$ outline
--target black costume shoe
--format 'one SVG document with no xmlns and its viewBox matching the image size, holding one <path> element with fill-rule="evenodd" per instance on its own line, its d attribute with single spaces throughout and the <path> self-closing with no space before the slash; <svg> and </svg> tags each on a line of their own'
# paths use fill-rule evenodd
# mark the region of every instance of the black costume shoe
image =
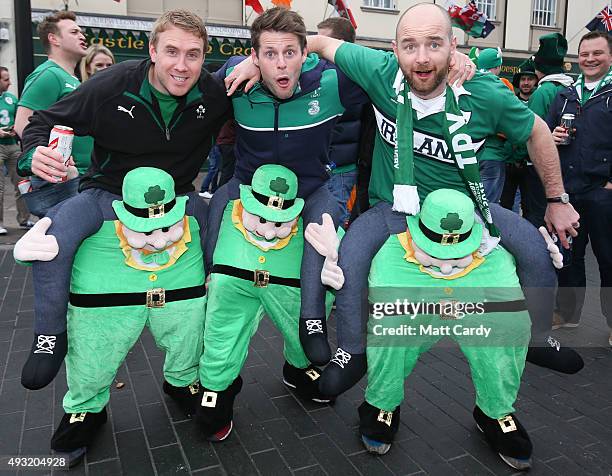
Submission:
<svg viewBox="0 0 612 476">
<path fill-rule="evenodd" d="M 35 339 L 32 345 L 31 352 L 22 370 L 21 382 L 24 387 L 31 390 L 36 390 L 44 387 L 50 383 L 55 377 L 59 370 L 67 352 L 68 345 L 67 336 L 67 331 L 57 335 L 43 334 L 35 334 Z"/>
<path fill-rule="evenodd" d="M 163 385 L 163 391 L 168 395 L 176 402 L 186 415 L 190 417 L 194 415 L 199 402 L 199 389 L 200 385 L 197 381 L 190 385 L 185 387 L 176 387 L 164 380 Z"/>
<path fill-rule="evenodd" d="M 217 392 L 207 389 L 201 384 L 198 395 L 200 404 L 198 405 L 195 416 L 195 420 L 205 436 L 211 441 L 222 441 L 228 437 L 233 427 L 233 406 L 236 395 L 240 392 L 243 384 L 242 378 L 239 375 L 230 385 L 227 389 Z"/>
<path fill-rule="evenodd" d="M 375 407 L 364 401 L 358 409 L 360 420 L 360 433 L 362 441 L 368 452 L 381 455 L 385 454 L 390 450 L 394 437 L 398 430 L 400 418 L 399 406 L 390 412 Z"/>
<path fill-rule="evenodd" d="M 319 386 L 320 390 L 324 395 L 337 396 L 354 386 L 365 374 L 367 370 L 367 362 L 365 353 L 359 354 L 351 354 L 338 347 L 329 365 L 324 369 Z"/>
<path fill-rule="evenodd" d="M 315 365 L 325 365 L 330 361 L 331 353 L 327 337 L 326 318 L 316 319 L 305 319 L 299 318 L 299 336 L 301 345 L 308 360 Z"/>
<path fill-rule="evenodd" d="M 476 406 L 473 411 L 473 415 L 479 429 L 484 435 L 487 441 L 494 451 L 497 452 L 504 462 L 515 469 L 522 470 L 528 470 L 531 466 L 532 445 L 528 433 L 515 416 L 511 414 L 503 418 L 497 419 L 491 418 L 484 414 L 480 408 Z"/>
<path fill-rule="evenodd" d="M 584 361 L 578 352 L 568 347 L 563 347 L 560 342 L 551 336 L 548 335 L 540 340 L 533 339 L 528 349 L 526 360 L 531 363 L 549 369 L 568 374 L 573 374 L 579 372 L 584 366 Z"/>
<path fill-rule="evenodd" d="M 107 413 L 105 407 L 101 412 L 97 413 L 88 412 L 68 414 L 64 414 L 60 423 L 53 435 L 51 441 L 51 448 L 56 456 L 67 458 L 69 468 L 75 466 L 81 462 L 86 453 L 88 447 L 99 430 L 107 421 Z"/>
<path fill-rule="evenodd" d="M 283 368 L 283 383 L 294 390 L 302 398 L 319 403 L 328 403 L 332 401 L 331 398 L 321 393 L 319 387 L 319 381 L 321 374 L 321 370 L 311 364 L 308 368 L 301 369 L 294 367 L 285 361 Z"/>
</svg>

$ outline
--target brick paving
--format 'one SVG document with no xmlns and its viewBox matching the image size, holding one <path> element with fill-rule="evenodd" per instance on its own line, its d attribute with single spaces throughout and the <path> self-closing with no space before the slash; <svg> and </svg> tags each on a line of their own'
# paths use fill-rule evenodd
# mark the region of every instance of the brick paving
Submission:
<svg viewBox="0 0 612 476">
<path fill-rule="evenodd" d="M 203 440 L 193 425 L 161 391 L 163 355 L 147 330 L 132 350 L 116 379 L 125 386 L 112 389 L 108 421 L 83 463 L 70 473 L 89 475 L 164 475 L 168 474 L 233 475 L 324 475 L 461 474 L 514 474 L 492 451 L 475 428 L 471 414 L 475 398 L 466 361 L 456 349 L 439 347 L 424 355 L 406 384 L 406 399 L 401 408 L 401 426 L 391 452 L 380 458 L 366 453 L 359 440 L 357 409 L 363 398 L 364 381 L 339 398 L 334 405 L 319 405 L 297 399 L 282 383 L 282 340 L 269 321 L 264 320 L 251 342 L 249 356 L 242 373 L 244 386 L 236 401 L 235 430 L 227 441 L 215 444 Z M 599 309 L 595 258 L 590 255 L 586 266 L 591 271 L 584 315 L 579 329 L 557 331 L 555 335 L 584 347 L 580 349 L 587 366 L 577 376 L 562 375 L 527 364 L 517 405 L 518 414 L 534 442 L 534 475 L 612 474 L 612 353 L 607 343 L 607 327 Z M 26 391 L 19 382 L 21 368 L 32 342 L 33 293 L 30 269 L 14 264 L 9 246 L 0 244 L 0 455 L 46 455 L 52 433 L 62 415 L 61 400 L 66 389 L 64 369 L 51 385 L 37 392 Z M 330 332 L 335 342 L 333 317 Z"/>
</svg>

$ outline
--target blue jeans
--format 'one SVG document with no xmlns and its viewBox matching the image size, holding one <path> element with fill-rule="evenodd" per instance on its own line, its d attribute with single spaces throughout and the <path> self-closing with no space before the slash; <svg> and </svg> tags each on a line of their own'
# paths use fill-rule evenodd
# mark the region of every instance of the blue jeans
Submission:
<svg viewBox="0 0 612 476">
<path fill-rule="evenodd" d="M 485 160 L 479 162 L 481 180 L 485 189 L 485 192 L 489 203 L 499 203 L 501 198 L 505 180 L 506 172 L 506 165 L 504 161 L 489 160 Z"/>
<path fill-rule="evenodd" d="M 339 265 L 344 272 L 345 282 L 343 287 L 336 295 L 337 342 L 339 347 L 352 354 L 365 353 L 366 327 L 368 316 L 367 296 L 368 290 L 368 277 L 371 261 L 390 235 L 400 233 L 406 230 L 406 216 L 391 210 L 391 204 L 380 202 L 366 212 L 358 217 L 348 230 L 341 242 L 339 253 Z M 534 338 L 550 330 L 551 326 L 556 275 L 544 241 L 538 231 L 531 224 L 514 213 L 495 204 L 491 204 L 492 219 L 500 231 L 503 245 L 515 258 L 517 265 L 517 273 L 527 301 L 527 305 L 532 321 Z"/>
<path fill-rule="evenodd" d="M 321 274 L 324 258 L 304 239 L 304 250 L 301 267 L 301 292 L 302 298 L 300 315 L 301 319 L 325 319 L 325 295 L 326 289 L 321 282 Z M 213 262 L 213 256 L 224 211 L 229 201 L 239 198 L 239 186 L 241 182 L 235 176 L 226 184 L 219 188 L 211 200 L 209 209 L 207 229 L 208 237 L 205 250 L 206 270 L 210 270 Z M 301 214 L 304 228 L 311 222 L 322 223 L 322 213 L 330 214 L 337 228 L 341 211 L 326 182 L 306 198 L 304 208 Z"/>
<path fill-rule="evenodd" d="M 53 184 L 37 177 L 31 176 L 32 191 L 23 195 L 25 201 L 30 212 L 34 215 L 40 218 L 44 217 L 51 208 L 63 201 L 78 194 L 78 189 L 80 177 L 75 178 L 64 182 Z"/>
<path fill-rule="evenodd" d="M 349 218 L 350 216 L 347 205 L 351 192 L 357 181 L 357 170 L 353 170 L 346 172 L 332 175 L 328 182 L 329 188 L 341 208 L 342 212 L 340 219 L 341 224 L 345 223 Z"/>
<path fill-rule="evenodd" d="M 208 191 L 210 186 L 210 192 L 215 193 L 217 186 L 217 180 L 215 180 L 217 176 L 219 161 L 220 157 L 221 157 L 218 145 L 214 145 L 211 150 L 208 157 L 209 161 L 208 172 L 203 181 L 200 191 L 201 193 Z"/>
<path fill-rule="evenodd" d="M 35 312 L 34 333 L 55 335 L 66 331 L 66 319 L 69 296 L 72 267 L 75 255 L 82 241 L 99 230 L 104 221 L 117 219 L 111 203 L 115 200 L 121 200 L 121 196 L 116 195 L 101 189 L 88 189 L 50 209 L 47 215 L 53 221 L 47 233 L 55 236 L 59 246 L 59 254 L 49 262 L 37 261 L 33 262 L 33 284 L 36 291 L 34 304 Z M 205 240 L 207 204 L 194 192 L 190 192 L 185 214 L 194 216 L 200 225 L 200 237 L 203 249 Z M 121 255 L 121 249 L 116 250 Z"/>
<path fill-rule="evenodd" d="M 586 283 L 585 260 L 585 253 L 589 240 L 598 263 L 601 282 L 600 295 L 600 302 L 602 314 L 606 317 L 608 326 L 612 329 L 612 247 L 611 243 L 612 229 L 612 191 L 601 187 L 585 193 L 571 196 L 571 203 L 580 215 L 580 226 L 577 237 L 573 239 L 572 249 L 571 264 L 559 271 L 559 287 L 557 297 L 557 309 L 566 322 L 579 323 L 584 303 Z"/>
</svg>

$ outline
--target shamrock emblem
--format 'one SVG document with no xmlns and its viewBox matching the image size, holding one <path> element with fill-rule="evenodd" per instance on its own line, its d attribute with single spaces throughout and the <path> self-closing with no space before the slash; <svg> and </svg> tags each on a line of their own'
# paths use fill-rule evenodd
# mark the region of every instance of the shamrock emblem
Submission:
<svg viewBox="0 0 612 476">
<path fill-rule="evenodd" d="M 162 202 L 165 196 L 165 190 L 162 190 L 159 185 L 155 185 L 148 188 L 148 192 L 145 192 L 144 197 L 146 204 L 154 204 Z"/>
<path fill-rule="evenodd" d="M 281 177 L 276 177 L 276 179 L 270 181 L 270 182 L 269 186 L 272 191 L 277 193 L 280 194 L 286 194 L 289 190 L 289 186 L 287 183 L 285 178 Z"/>
<path fill-rule="evenodd" d="M 459 218 L 459 214 L 457 213 L 449 212 L 445 218 L 440 219 L 440 226 L 443 230 L 447 230 L 450 234 L 455 230 L 460 229 L 463 224 L 463 220 Z"/>
</svg>

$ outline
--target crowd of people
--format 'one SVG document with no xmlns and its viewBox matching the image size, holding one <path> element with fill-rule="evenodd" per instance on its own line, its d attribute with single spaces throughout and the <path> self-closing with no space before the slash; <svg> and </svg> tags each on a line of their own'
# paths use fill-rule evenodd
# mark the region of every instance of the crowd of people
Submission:
<svg viewBox="0 0 612 476">
<path fill-rule="evenodd" d="M 523 63 L 511 82 L 499 77 L 503 60 L 500 48 L 460 54 L 447 10 L 425 2 L 407 9 L 399 18 L 392 53 L 355 45 L 355 32 L 348 20 L 333 17 L 318 24 L 318 35 L 309 37 L 300 14 L 280 7 L 268 9 L 251 25 L 252 55 L 233 58 L 213 74 L 203 68 L 208 37 L 202 18 L 186 10 L 168 10 L 155 22 L 150 36 L 149 59 L 115 63 L 111 51 L 96 45 L 89 48 L 72 12 L 56 12 L 39 23 L 39 35 L 49 58 L 28 77 L 20 99 L 6 92 L 10 82 L 7 69 L 0 68 L 0 152 L 16 187 L 19 175 L 30 178 L 32 189 L 18 191 L 18 223 L 31 228 L 15 247 L 15 259 L 32 265 L 35 300 L 34 341 L 22 374 L 22 384 L 33 391 L 51 383 L 65 359 L 68 383 L 63 417 L 51 440 L 51 450 L 78 465 L 107 417 L 109 390 L 118 369 L 146 325 L 165 354 L 163 389 L 213 442 L 222 442 L 232 433 L 234 400 L 242 388 L 241 372 L 251 338 L 266 313 L 284 338 L 283 382 L 302 398 L 327 405 L 366 375 L 369 383 L 359 410 L 361 439 L 368 452 L 387 454 L 398 430 L 404 383 L 421 355 L 446 334 L 456 341 L 470 364 L 476 395 L 473 418 L 494 451 L 510 466 L 523 471 L 531 466 L 532 443 L 514 411 L 525 361 L 572 375 L 584 366 L 580 355 L 551 336 L 551 329 L 578 327 L 584 301 L 586 248 L 590 239 L 601 273 L 601 308 L 612 334 L 612 250 L 605 243 L 612 226 L 612 137 L 609 100 L 612 94 L 612 39 L 606 33 L 590 32 L 580 40 L 578 80 L 562 73 L 568 42 L 558 33 L 542 36 L 537 54 Z M 71 160 L 47 144 L 54 125 L 70 127 L 75 135 Z M 334 302 L 338 347 L 333 353 L 327 337 L 327 320 Z M 198 194 L 193 184 L 207 156 L 210 169 Z M 30 212 L 42 218 L 32 227 L 24 198 Z M 74 74 L 79 62 L 82 85 Z M 476 316 L 465 310 L 476 303 Z M 571 126 L 561 120 L 573 114 Z"/>
</svg>

